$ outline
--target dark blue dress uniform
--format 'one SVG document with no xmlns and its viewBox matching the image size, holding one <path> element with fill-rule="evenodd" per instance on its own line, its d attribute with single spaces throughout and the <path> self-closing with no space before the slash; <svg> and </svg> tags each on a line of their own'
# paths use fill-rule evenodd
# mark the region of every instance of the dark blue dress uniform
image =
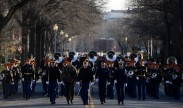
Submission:
<svg viewBox="0 0 183 108">
<path fill-rule="evenodd" d="M 131 67 L 126 67 L 125 70 L 126 68 L 127 82 L 127 88 L 128 94 L 127 92 L 128 96 L 129 96 L 133 98 L 136 98 L 137 97 L 136 88 L 137 82 L 135 74 L 135 67 L 129 66 Z"/>
<path fill-rule="evenodd" d="M 46 73 L 47 75 L 47 68 L 49 67 L 46 66 L 41 67 L 42 70 L 41 71 L 39 74 L 40 74 L 42 83 L 43 91 L 43 95 L 46 96 L 48 95 L 48 85 L 46 84 L 47 78 L 48 80 Z"/>
<path fill-rule="evenodd" d="M 137 65 L 136 70 L 137 68 L 136 73 L 137 84 L 138 92 L 138 100 L 141 100 L 141 96 L 144 101 L 146 98 L 146 88 L 145 90 L 146 86 L 146 67 L 144 66 Z"/>
<path fill-rule="evenodd" d="M 18 91 L 18 83 L 20 80 L 20 78 L 19 67 L 13 67 L 12 70 L 13 74 L 14 84 L 12 90 L 13 95 L 17 93 Z"/>
<path fill-rule="evenodd" d="M 79 74 L 78 75 L 78 79 L 81 83 L 81 92 L 80 90 L 81 94 L 81 97 L 83 101 L 83 104 L 86 105 L 88 104 L 88 94 L 89 86 L 90 82 L 93 82 L 93 75 L 92 70 L 89 66 L 85 68 L 83 67 L 81 68 Z"/>
<path fill-rule="evenodd" d="M 10 93 L 12 80 L 11 74 L 9 70 L 5 70 L 1 72 L 2 78 L 2 82 L 3 92 L 3 96 L 4 98 L 8 98 L 8 96 L 9 96 L 11 92 Z"/>
<path fill-rule="evenodd" d="M 164 68 L 163 72 L 164 70 L 163 74 L 164 72 L 163 79 L 164 77 L 164 82 L 165 86 L 164 84 L 164 89 L 165 95 L 170 96 L 172 96 L 172 88 L 171 90 L 172 86 L 170 83 L 170 81 L 172 77 L 173 69 L 170 64 L 166 64 L 168 65 Z"/>
<path fill-rule="evenodd" d="M 175 69 L 174 72 L 172 74 L 171 81 L 169 81 L 173 83 L 171 83 L 172 85 L 172 89 L 171 87 L 172 91 L 172 95 L 174 99 L 179 100 L 180 100 L 180 89 L 182 80 L 182 76 L 180 70 L 176 71 Z"/>
<path fill-rule="evenodd" d="M 34 74 L 33 70 L 32 65 L 28 64 L 26 64 L 22 67 L 21 71 L 22 69 L 22 78 L 23 92 L 23 97 L 27 99 L 30 99 L 31 96 L 32 94 L 31 88 L 32 90 L 31 86 L 34 75 Z"/>
<path fill-rule="evenodd" d="M 115 98 L 114 97 L 114 73 L 115 69 L 116 68 L 112 67 L 107 68 L 109 69 L 110 77 L 110 83 L 107 87 L 107 96 L 111 99 Z"/>
<path fill-rule="evenodd" d="M 104 68 L 102 67 L 98 69 L 96 75 L 96 77 L 95 78 L 99 80 L 98 84 L 99 88 L 99 95 L 101 103 L 101 104 L 105 103 L 106 93 L 106 85 L 107 81 L 110 82 L 109 68 L 108 70 L 108 68 Z"/>
<path fill-rule="evenodd" d="M 59 81 L 61 81 L 60 76 L 60 72 L 58 67 L 54 66 L 49 66 L 51 67 L 47 68 L 47 81 L 49 82 L 48 89 L 48 96 L 49 94 L 51 104 L 55 104 L 56 97 L 57 93 L 57 89 L 56 88 L 58 84 L 57 81 L 61 82 Z"/>
<path fill-rule="evenodd" d="M 127 77 L 125 73 L 125 69 L 123 68 L 117 68 L 114 73 L 114 78 L 116 82 L 116 86 L 117 96 L 118 103 L 119 105 L 122 101 L 122 104 L 125 104 L 123 103 L 124 99 L 124 86 L 127 82 Z"/>
<path fill-rule="evenodd" d="M 155 99 L 159 99 L 159 86 L 161 82 L 162 78 L 161 77 L 160 71 L 157 69 L 152 69 L 151 74 L 151 82 L 152 82 L 150 86 L 151 86 L 152 94 L 152 95 Z"/>
</svg>

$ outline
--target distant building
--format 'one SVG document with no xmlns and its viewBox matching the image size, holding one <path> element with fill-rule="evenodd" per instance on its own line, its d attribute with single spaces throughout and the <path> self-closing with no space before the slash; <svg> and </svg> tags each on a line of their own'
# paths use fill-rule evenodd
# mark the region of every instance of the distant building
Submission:
<svg viewBox="0 0 183 108">
<path fill-rule="evenodd" d="M 99 40 L 95 40 L 94 43 L 95 47 L 94 48 L 95 51 L 103 51 L 105 53 L 111 50 L 116 50 L 116 44 L 114 43 L 116 43 L 114 38 L 100 38 Z"/>
</svg>

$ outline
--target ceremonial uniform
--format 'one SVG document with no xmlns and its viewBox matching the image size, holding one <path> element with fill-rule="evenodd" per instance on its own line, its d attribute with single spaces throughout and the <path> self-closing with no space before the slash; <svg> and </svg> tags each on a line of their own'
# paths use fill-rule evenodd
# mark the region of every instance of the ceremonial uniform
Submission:
<svg viewBox="0 0 183 108">
<path fill-rule="evenodd" d="M 20 78 L 19 67 L 13 67 L 12 70 L 13 74 L 14 84 L 12 90 L 13 95 L 17 93 L 18 91 L 18 83 L 20 80 Z"/>
<path fill-rule="evenodd" d="M 11 92 L 11 83 L 13 83 L 12 78 L 12 76 L 10 70 L 5 70 L 1 72 L 2 78 L 2 82 L 3 92 L 3 96 L 4 98 L 8 98 L 8 96 L 12 95 L 10 94 Z"/>
<path fill-rule="evenodd" d="M 158 66 L 157 68 L 153 68 L 151 71 L 151 83 L 152 81 L 151 85 L 152 89 L 151 87 L 152 92 L 152 96 L 156 99 L 159 99 L 159 86 L 161 82 L 162 78 L 161 77 L 160 70 L 159 72 Z"/>
<path fill-rule="evenodd" d="M 180 89 L 182 80 L 182 76 L 180 68 L 177 66 L 173 68 L 175 68 L 173 71 L 172 76 L 170 81 L 172 85 L 172 89 L 171 87 L 172 91 L 172 95 L 174 99 L 179 100 L 180 100 Z"/>
<path fill-rule="evenodd" d="M 111 99 L 115 98 L 114 97 L 114 73 L 115 69 L 113 66 L 108 68 L 109 69 L 110 77 L 110 83 L 107 87 L 107 96 Z"/>
<path fill-rule="evenodd" d="M 110 82 L 110 80 L 109 69 L 107 68 L 105 68 L 105 64 L 104 66 L 100 66 L 102 67 L 98 69 L 96 75 L 96 77 L 95 78 L 99 80 L 98 84 L 99 88 L 99 95 L 101 103 L 101 104 L 105 103 L 106 93 L 106 85 L 107 81 Z M 103 64 L 103 63 L 104 62 L 100 63 Z"/>
<path fill-rule="evenodd" d="M 138 95 L 138 100 L 141 100 L 141 96 L 144 101 L 146 98 L 146 88 L 145 90 L 146 84 L 146 67 L 142 65 L 143 63 L 142 62 L 144 61 L 138 61 L 136 65 L 136 77 L 137 81 Z"/>
<path fill-rule="evenodd" d="M 118 64 L 119 66 L 118 67 L 114 72 L 114 77 L 116 85 L 117 96 L 118 104 L 122 103 L 123 105 L 124 103 L 124 86 L 126 85 L 127 81 L 127 77 L 125 73 L 125 70 L 122 65 L 124 64 L 120 63 Z"/>
<path fill-rule="evenodd" d="M 31 65 L 27 63 L 27 64 L 24 65 L 21 70 L 22 72 L 22 78 L 23 92 L 23 97 L 27 98 L 25 99 L 30 99 L 30 98 L 32 94 L 31 92 L 33 92 L 31 90 L 32 86 L 31 88 L 32 81 L 34 77 L 34 73 L 33 70 L 32 65 Z"/>
<path fill-rule="evenodd" d="M 40 73 L 42 83 L 43 91 L 43 95 L 46 96 L 48 95 L 48 84 L 47 86 L 46 82 L 48 78 L 47 74 L 46 76 L 47 72 L 47 68 L 48 68 L 46 65 L 40 68 L 42 69 Z"/>
<path fill-rule="evenodd" d="M 136 91 L 137 79 L 136 81 L 135 71 L 135 67 L 129 66 L 131 67 L 127 67 L 125 68 L 127 77 L 127 90 L 128 92 L 127 93 L 130 97 L 135 98 L 137 97 Z"/>
</svg>

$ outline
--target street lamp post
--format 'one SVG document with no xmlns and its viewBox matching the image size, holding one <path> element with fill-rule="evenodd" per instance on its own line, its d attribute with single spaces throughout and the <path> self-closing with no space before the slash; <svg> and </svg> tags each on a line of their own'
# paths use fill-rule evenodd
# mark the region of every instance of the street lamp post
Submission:
<svg viewBox="0 0 183 108">
<path fill-rule="evenodd" d="M 66 33 L 64 38 L 66 38 L 63 40 L 67 40 L 68 36 L 69 38 L 68 33 Z M 63 52 L 65 52 L 65 47 L 64 49 L 65 45 L 65 41 L 63 41 Z"/>
<path fill-rule="evenodd" d="M 53 28 L 54 32 L 55 32 L 54 35 L 54 54 L 56 51 L 56 38 L 57 34 L 58 26 L 56 23 Z"/>
<path fill-rule="evenodd" d="M 129 38 L 125 37 L 126 47 L 126 54 L 127 56 L 128 48 L 128 42 L 127 44 L 128 39 Z"/>
</svg>

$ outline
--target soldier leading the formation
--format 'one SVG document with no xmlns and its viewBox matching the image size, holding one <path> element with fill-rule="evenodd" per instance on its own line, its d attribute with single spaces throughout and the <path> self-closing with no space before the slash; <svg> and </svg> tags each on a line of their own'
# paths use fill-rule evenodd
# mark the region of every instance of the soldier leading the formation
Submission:
<svg viewBox="0 0 183 108">
<path fill-rule="evenodd" d="M 88 91 L 90 88 L 89 87 L 93 82 L 93 76 L 92 69 L 88 66 L 88 62 L 86 61 L 83 62 L 83 67 L 81 68 L 78 76 L 78 80 L 80 81 L 81 85 L 81 92 L 80 90 L 81 94 L 81 97 L 83 101 L 83 105 L 88 105 Z"/>
<path fill-rule="evenodd" d="M 70 59 L 68 59 L 67 65 L 64 67 L 62 71 L 62 75 L 61 76 L 65 86 L 65 94 L 68 105 L 70 102 L 73 103 L 74 93 L 74 85 L 77 79 L 77 71 L 76 69 L 72 64 Z"/>
</svg>

